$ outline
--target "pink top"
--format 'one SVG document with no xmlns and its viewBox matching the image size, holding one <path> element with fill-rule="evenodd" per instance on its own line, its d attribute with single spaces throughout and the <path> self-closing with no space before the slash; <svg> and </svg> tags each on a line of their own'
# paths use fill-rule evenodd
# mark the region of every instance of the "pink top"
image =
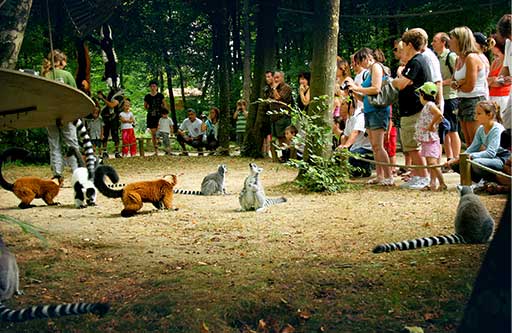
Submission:
<svg viewBox="0 0 512 333">
<path fill-rule="evenodd" d="M 434 102 L 429 101 L 424 105 L 419 118 L 416 124 L 416 128 L 415 137 L 417 141 L 424 142 L 438 141 L 439 137 L 437 129 L 433 132 L 429 131 L 428 129 L 433 119 L 433 115 L 430 109 L 435 106 Z"/>
</svg>

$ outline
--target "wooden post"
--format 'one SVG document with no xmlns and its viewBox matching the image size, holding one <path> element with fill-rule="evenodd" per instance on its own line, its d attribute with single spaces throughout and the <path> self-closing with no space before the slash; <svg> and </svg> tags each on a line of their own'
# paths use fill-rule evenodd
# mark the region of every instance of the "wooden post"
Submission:
<svg viewBox="0 0 512 333">
<path fill-rule="evenodd" d="M 462 153 L 459 155 L 460 161 L 459 165 L 460 169 L 460 181 L 461 185 L 468 186 L 472 185 L 471 172 L 471 164 L 468 162 L 469 158 L 469 154 L 465 153 Z"/>
<path fill-rule="evenodd" d="M 141 157 L 144 157 L 145 152 L 144 151 L 144 140 L 145 142 L 144 138 L 137 138 L 137 140 L 139 144 L 139 153 Z"/>
</svg>

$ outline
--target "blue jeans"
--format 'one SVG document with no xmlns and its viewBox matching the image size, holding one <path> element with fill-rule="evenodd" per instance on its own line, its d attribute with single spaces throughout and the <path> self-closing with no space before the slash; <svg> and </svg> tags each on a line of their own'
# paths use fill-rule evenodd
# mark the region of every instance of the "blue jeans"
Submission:
<svg viewBox="0 0 512 333">
<path fill-rule="evenodd" d="M 356 159 L 357 158 L 349 157 L 349 164 L 356 168 L 352 172 L 352 177 L 369 177 L 371 174 L 371 163 Z M 350 152 L 359 154 L 364 158 L 369 159 L 373 159 L 373 153 L 371 150 L 363 148 L 359 148 L 351 150 Z"/>
<path fill-rule="evenodd" d="M 484 181 L 491 182 L 496 180 L 496 175 L 493 173 L 480 168 L 474 165 L 471 165 L 471 179 L 475 182 L 479 182 L 482 178 Z M 501 171 L 503 170 L 504 164 L 503 159 L 498 157 L 493 158 L 479 158 L 472 160 L 475 162 L 494 170 Z M 455 172 L 460 173 L 459 164 L 455 164 L 451 166 Z"/>
</svg>

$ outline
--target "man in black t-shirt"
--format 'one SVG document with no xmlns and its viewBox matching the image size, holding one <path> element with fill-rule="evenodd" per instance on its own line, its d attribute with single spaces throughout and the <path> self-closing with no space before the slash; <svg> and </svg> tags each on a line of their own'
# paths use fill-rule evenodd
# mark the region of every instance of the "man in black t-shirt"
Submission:
<svg viewBox="0 0 512 333">
<path fill-rule="evenodd" d="M 400 76 L 393 81 L 393 85 L 400 90 L 399 94 L 400 116 L 401 130 L 400 134 L 403 152 L 410 156 L 413 165 L 426 165 L 425 159 L 421 156 L 419 143 L 415 138 L 415 126 L 418 118 L 423 107 L 415 90 L 421 86 L 426 82 L 431 80 L 427 64 L 421 53 L 422 48 L 426 45 L 423 35 L 418 31 L 414 29 L 405 32 L 402 36 L 403 49 L 402 54 L 407 62 Z M 427 169 L 415 169 L 411 172 L 412 178 L 408 181 L 400 186 L 404 188 L 421 189 L 429 185 L 430 181 L 428 175 Z"/>
<path fill-rule="evenodd" d="M 162 109 L 169 111 L 169 109 L 162 93 L 158 92 L 158 85 L 156 81 L 152 80 L 149 84 L 150 89 L 150 93 L 144 97 L 144 108 L 148 111 L 146 121 L 147 119 L 147 128 L 150 129 L 153 143 L 155 151 L 155 155 L 159 154 L 158 153 L 158 149 L 156 135 L 157 130 L 160 117 L 162 113 Z"/>
</svg>

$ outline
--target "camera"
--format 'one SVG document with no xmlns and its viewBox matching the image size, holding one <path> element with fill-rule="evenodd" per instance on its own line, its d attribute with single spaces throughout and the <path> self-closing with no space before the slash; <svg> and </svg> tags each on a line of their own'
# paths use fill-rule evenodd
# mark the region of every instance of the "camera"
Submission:
<svg viewBox="0 0 512 333">
<path fill-rule="evenodd" d="M 340 89 L 343 90 L 349 90 L 349 81 L 348 80 L 344 81 L 340 86 Z"/>
</svg>

